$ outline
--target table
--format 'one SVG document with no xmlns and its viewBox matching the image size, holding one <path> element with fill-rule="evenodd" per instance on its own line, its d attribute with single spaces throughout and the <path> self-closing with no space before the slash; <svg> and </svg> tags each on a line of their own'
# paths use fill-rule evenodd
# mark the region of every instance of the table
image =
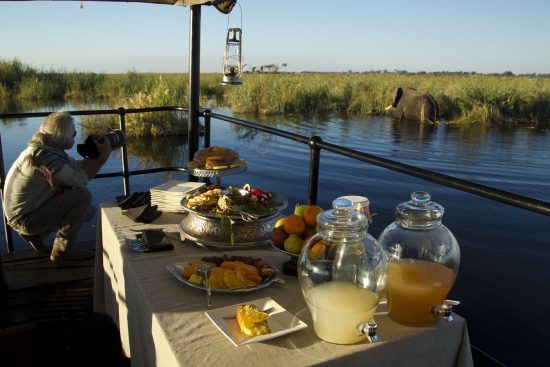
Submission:
<svg viewBox="0 0 550 367">
<path fill-rule="evenodd" d="M 204 314 L 207 309 L 205 292 L 177 281 L 165 268 L 169 264 L 197 259 L 203 256 L 220 255 L 224 253 L 263 257 L 279 269 L 289 256 L 267 246 L 235 251 L 222 251 L 204 248 L 189 241 L 180 242 L 178 226 L 184 214 L 165 213 L 151 224 L 139 224 L 124 216 L 114 203 L 102 203 L 98 223 L 94 293 L 94 311 L 110 315 L 118 327 L 124 353 L 131 358 L 132 366 L 307 366 L 313 365 L 334 366 L 350 365 L 391 366 L 473 366 L 466 321 L 455 313 L 453 322 L 441 320 L 433 326 L 421 327 L 408 327 L 394 322 L 386 316 L 377 316 L 379 343 L 364 342 L 353 345 L 336 345 L 321 340 L 314 333 L 311 319 L 296 277 L 281 274 L 284 284 L 274 283 L 268 287 L 254 292 L 241 294 L 213 294 L 213 309 L 269 296 L 310 326 L 306 329 L 264 342 L 234 347 Z M 125 247 L 126 240 L 135 238 L 136 231 L 145 228 L 163 228 L 176 248 L 171 251 L 148 253 L 136 253 Z"/>
</svg>

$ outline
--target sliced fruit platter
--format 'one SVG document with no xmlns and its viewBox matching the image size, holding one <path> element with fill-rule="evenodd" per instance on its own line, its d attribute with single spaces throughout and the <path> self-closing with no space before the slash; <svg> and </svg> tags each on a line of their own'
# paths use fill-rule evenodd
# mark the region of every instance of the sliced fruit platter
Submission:
<svg viewBox="0 0 550 367">
<path fill-rule="evenodd" d="M 213 292 L 228 293 L 254 291 L 269 286 L 275 279 L 278 271 L 263 259 L 246 256 L 232 255 L 230 256 L 225 254 L 220 256 L 205 257 L 187 262 L 182 262 L 168 265 L 168 269 L 177 279 L 190 286 L 201 289 L 207 289 L 206 284 L 205 274 L 197 271 L 200 264 L 205 264 L 209 266 L 208 284 Z"/>
<path fill-rule="evenodd" d="M 273 192 L 266 191 L 259 188 L 252 188 L 247 183 L 242 189 L 230 186 L 226 188 L 216 185 L 210 185 L 201 188 L 183 198 L 181 202 L 182 206 L 187 210 L 210 217 L 219 218 L 223 217 L 236 218 L 241 218 L 245 220 L 252 220 L 276 214 L 288 206 L 288 201 L 282 196 Z"/>
</svg>

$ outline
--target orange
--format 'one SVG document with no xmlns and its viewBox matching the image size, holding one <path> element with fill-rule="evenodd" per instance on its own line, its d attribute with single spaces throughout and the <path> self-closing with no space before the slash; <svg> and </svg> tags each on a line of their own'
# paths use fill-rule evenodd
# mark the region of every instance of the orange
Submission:
<svg viewBox="0 0 550 367">
<path fill-rule="evenodd" d="M 304 232 L 306 228 L 306 224 L 300 215 L 292 214 L 287 217 L 283 224 L 285 232 L 289 234 L 295 234 L 299 236 L 301 236 L 303 232 Z"/>
<path fill-rule="evenodd" d="M 321 241 L 312 246 L 312 247 L 308 255 L 309 255 L 310 260 L 314 260 L 312 261 L 323 259 L 325 250 L 325 246 Z"/>
<path fill-rule="evenodd" d="M 315 205 L 309 205 L 304 209 L 304 213 L 303 217 L 306 224 L 313 227 L 317 225 L 317 215 L 324 210 L 320 207 Z"/>
</svg>

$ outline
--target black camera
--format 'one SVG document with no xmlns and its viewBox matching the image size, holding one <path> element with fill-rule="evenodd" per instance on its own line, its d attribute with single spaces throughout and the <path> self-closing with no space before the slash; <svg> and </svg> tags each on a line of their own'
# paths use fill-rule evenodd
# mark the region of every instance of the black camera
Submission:
<svg viewBox="0 0 550 367">
<path fill-rule="evenodd" d="M 101 142 L 106 138 L 110 143 L 112 149 L 117 149 L 124 144 L 125 138 L 124 133 L 120 130 L 115 130 L 105 135 L 100 135 L 92 134 L 87 137 L 83 144 L 77 144 L 77 152 L 85 158 L 89 158 L 94 159 L 98 157 L 99 153 L 94 141 Z"/>
</svg>

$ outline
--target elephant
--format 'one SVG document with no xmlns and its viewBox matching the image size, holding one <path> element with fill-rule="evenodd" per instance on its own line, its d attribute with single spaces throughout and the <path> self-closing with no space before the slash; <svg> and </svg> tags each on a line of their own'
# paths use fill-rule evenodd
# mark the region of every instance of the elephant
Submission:
<svg viewBox="0 0 550 367">
<path fill-rule="evenodd" d="M 393 116 L 401 121 L 403 119 L 410 120 L 414 120 L 422 122 L 428 121 L 434 123 L 438 122 L 439 118 L 439 107 L 435 99 L 427 93 L 412 88 L 404 87 L 398 87 L 395 92 L 395 96 L 391 105 L 386 108 L 386 110 L 394 109 Z"/>
</svg>

